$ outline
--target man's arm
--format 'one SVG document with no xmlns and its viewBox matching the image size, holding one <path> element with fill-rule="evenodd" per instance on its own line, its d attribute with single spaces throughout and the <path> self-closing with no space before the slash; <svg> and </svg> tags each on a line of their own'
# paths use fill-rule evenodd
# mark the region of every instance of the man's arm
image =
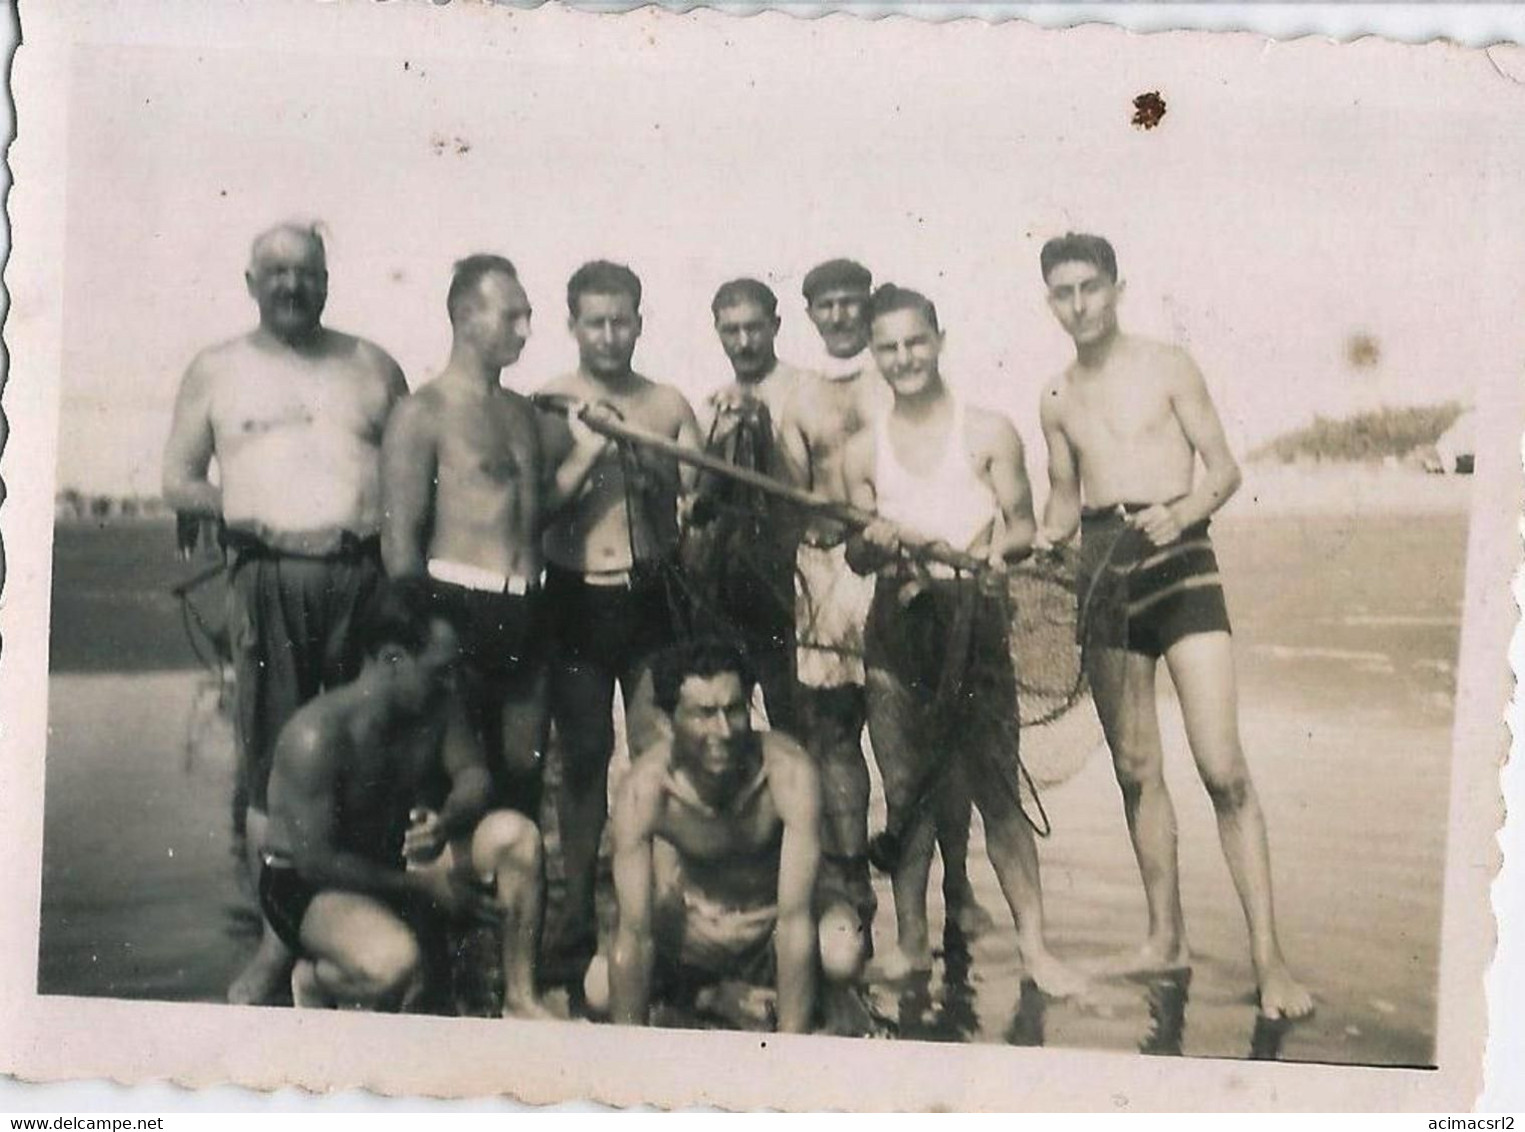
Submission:
<svg viewBox="0 0 1525 1132">
<path fill-rule="evenodd" d="M 541 513 L 543 525 L 547 524 L 558 514 L 582 496 L 594 467 L 612 449 L 612 442 L 594 431 L 575 416 L 564 419 L 550 411 L 540 411 L 538 415 L 543 461 L 544 504 Z"/>
<path fill-rule="evenodd" d="M 820 781 L 814 766 L 805 752 L 785 736 L 765 740 L 791 749 L 776 753 L 769 761 L 769 789 L 784 826 L 780 860 L 776 937 L 778 1024 L 780 1032 L 803 1033 L 810 1027 L 816 996 L 818 931 L 812 904 L 821 852 L 820 832 L 821 814 Z"/>
<path fill-rule="evenodd" d="M 450 789 L 438 813 L 438 838 L 441 847 L 451 839 L 470 834 L 488 809 L 492 799 L 492 779 L 476 730 L 470 722 L 463 697 L 452 688 L 446 700 L 446 724 L 442 741 L 442 761 L 450 782 Z"/>
<path fill-rule="evenodd" d="M 1047 544 L 1057 546 L 1072 538 L 1080 523 L 1081 509 L 1081 494 L 1078 456 L 1062 426 L 1059 402 L 1061 395 L 1057 382 L 1045 390 L 1040 403 L 1040 420 L 1048 455 L 1049 494 L 1044 509 L 1042 538 Z"/>
<path fill-rule="evenodd" d="M 1030 486 L 1026 472 L 1024 447 L 1019 434 L 1007 418 L 999 414 L 985 414 L 985 422 L 989 437 L 989 456 L 987 474 L 1003 518 L 1001 539 L 991 547 L 991 561 L 999 563 L 1016 563 L 1031 553 L 1036 531 Z"/>
<path fill-rule="evenodd" d="M 807 387 L 812 377 L 802 376 L 786 398 L 775 425 L 779 461 L 775 473 L 786 482 L 806 490 L 813 490 L 809 444 L 803 423 L 808 399 Z"/>
<path fill-rule="evenodd" d="M 900 546 L 898 529 L 886 520 L 879 520 L 849 536 L 846 545 L 846 560 L 855 573 L 866 576 L 874 573 L 897 557 Z M 878 504 L 872 473 L 874 458 L 874 436 L 872 430 L 863 430 L 849 440 L 843 456 L 844 475 L 849 502 L 857 508 L 872 514 Z"/>
<path fill-rule="evenodd" d="M 613 944 L 610 965 L 611 1018 L 618 1024 L 645 1025 L 648 1019 L 655 948 L 652 932 L 653 870 L 652 842 L 656 813 L 656 786 L 639 764 L 626 776 L 613 812 L 613 874 L 618 910 L 618 924 Z"/>
<path fill-rule="evenodd" d="M 221 489 L 208 480 L 208 472 L 215 449 L 215 438 L 211 418 L 213 375 L 210 365 L 201 357 L 197 357 L 183 376 L 174 407 L 171 429 L 164 453 L 162 475 L 162 494 L 167 505 L 176 511 L 212 518 L 221 517 Z"/>
<path fill-rule="evenodd" d="M 1177 352 L 1169 375 L 1169 393 L 1171 406 L 1188 442 L 1203 464 L 1204 474 L 1190 494 L 1172 504 L 1152 506 L 1133 517 L 1133 521 L 1157 547 L 1177 541 L 1185 528 L 1209 516 L 1225 504 L 1238 488 L 1242 477 L 1237 463 L 1229 449 L 1220 420 L 1200 371 L 1185 352 Z"/>
<path fill-rule="evenodd" d="M 392 411 L 384 433 L 381 458 L 383 515 L 382 552 L 385 569 L 390 577 L 422 576 L 425 572 L 430 528 L 432 523 L 438 459 L 436 430 L 428 407 L 421 395 L 407 398 Z"/>
<path fill-rule="evenodd" d="M 317 723 L 298 717 L 283 729 L 275 753 L 269 791 L 272 814 L 289 833 L 292 862 L 302 878 L 315 887 L 367 893 L 385 897 L 422 895 L 416 876 L 398 868 L 388 868 L 362 856 L 338 849 L 335 817 L 339 758 L 334 748 L 336 739 Z"/>
<path fill-rule="evenodd" d="M 1192 493 L 1176 505 L 1177 515 L 1184 527 L 1211 515 L 1225 504 L 1239 488 L 1242 478 L 1239 466 L 1231 452 L 1217 411 L 1213 403 L 1202 374 L 1191 358 L 1182 352 L 1172 391 L 1172 405 L 1188 441 L 1202 461 L 1205 474 Z"/>
<path fill-rule="evenodd" d="M 291 836 L 291 858 L 300 877 L 315 888 L 357 892 L 391 899 L 424 902 L 448 916 L 469 915 L 489 924 L 500 920 L 505 911 L 492 896 L 472 886 L 457 873 L 438 869 L 409 870 L 389 867 L 358 854 L 341 850 L 336 843 L 335 802 L 338 789 L 338 760 L 333 748 L 335 739 L 311 721 L 296 719 L 284 729 L 277 747 L 270 785 L 271 807 Z"/>
</svg>

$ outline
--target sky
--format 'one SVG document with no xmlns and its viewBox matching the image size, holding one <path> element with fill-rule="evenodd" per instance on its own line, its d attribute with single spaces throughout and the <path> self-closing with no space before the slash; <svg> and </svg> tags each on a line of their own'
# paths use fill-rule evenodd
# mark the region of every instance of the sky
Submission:
<svg viewBox="0 0 1525 1132">
<path fill-rule="evenodd" d="M 737 274 L 765 279 L 781 297 L 780 354 L 801 365 L 818 355 L 798 285 L 814 262 L 844 254 L 936 300 L 948 338 L 943 371 L 965 397 L 1009 412 L 1028 443 L 1030 472 L 1043 467 L 1035 410 L 1041 385 L 1068 362 L 1070 345 L 1046 308 L 1036 257 L 1045 238 L 1075 228 L 1111 237 L 1126 281 L 1124 327 L 1183 344 L 1197 358 L 1240 453 L 1316 415 L 1471 397 L 1480 382 L 1522 371 L 1525 215 L 1518 207 L 1520 94 L 1478 54 L 1457 48 L 1265 43 L 1244 35 L 1209 48 L 1178 38 L 1036 32 L 962 24 L 920 29 L 901 19 L 857 24 L 845 49 L 835 21 L 622 18 L 587 24 L 572 38 L 537 35 L 533 15 L 506 13 L 456 42 L 305 41 L 233 51 L 155 46 L 80 48 L 69 98 L 69 158 L 58 487 L 153 495 L 178 378 L 199 349 L 250 329 L 256 316 L 241 279 L 252 235 L 279 219 L 321 217 L 329 232 L 329 325 L 374 339 L 397 358 L 415 388 L 440 368 L 449 346 L 443 300 L 453 260 L 479 250 L 513 258 L 535 306 L 534 335 L 506 383 L 528 392 L 577 361 L 565 317 L 564 281 L 583 260 L 602 256 L 631 264 L 646 286 L 638 369 L 699 399 L 729 375 L 708 314 L 714 288 Z M 1168 106 L 1162 125 L 1147 132 L 1131 124 L 1133 96 L 1158 90 Z M 1377 364 L 1353 367 L 1347 346 L 1360 334 L 1378 343 Z"/>
</svg>

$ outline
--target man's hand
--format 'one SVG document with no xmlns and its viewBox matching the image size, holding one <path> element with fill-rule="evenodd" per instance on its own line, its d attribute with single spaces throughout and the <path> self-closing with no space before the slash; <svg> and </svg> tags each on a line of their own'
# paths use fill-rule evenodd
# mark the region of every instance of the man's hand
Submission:
<svg viewBox="0 0 1525 1132">
<path fill-rule="evenodd" d="M 436 911 L 450 918 L 468 920 L 485 925 L 495 925 L 502 921 L 508 910 L 493 894 L 471 878 L 465 877 L 452 870 L 432 869 L 417 873 L 425 897 Z"/>
<path fill-rule="evenodd" d="M 1128 519 L 1131 525 L 1142 532 L 1155 547 L 1162 547 L 1179 540 L 1184 528 L 1171 505 L 1156 504 L 1134 514 Z"/>
<path fill-rule="evenodd" d="M 575 449 L 589 454 L 598 453 L 595 458 L 602 457 L 607 449 L 612 449 L 613 443 L 611 439 L 591 427 L 583 418 L 584 406 L 578 405 L 568 414 L 566 419 Z"/>
</svg>

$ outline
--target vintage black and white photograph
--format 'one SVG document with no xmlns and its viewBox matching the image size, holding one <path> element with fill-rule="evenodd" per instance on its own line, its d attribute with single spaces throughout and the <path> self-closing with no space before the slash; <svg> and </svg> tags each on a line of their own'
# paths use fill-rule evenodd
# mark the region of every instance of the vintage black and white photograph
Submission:
<svg viewBox="0 0 1525 1132">
<path fill-rule="evenodd" d="M 1441 1107 L 1479 1091 L 1508 674 L 1524 347 L 1519 52 L 991 24 L 396 3 L 178 6 L 141 20 L 116 3 L 22 11 L 15 196 L 39 221 L 18 228 L 9 286 L 7 695 L 32 697 L 33 722 L 7 729 L 23 868 L 9 1068 L 86 1076 L 758 1107 L 1111 1106 L 1124 1080 L 1149 1078 L 1151 1107 Z M 924 1056 L 986 1080 L 937 1089 L 905 1066 Z M 72 1053 L 28 1034 L 115 1033 L 110 1053 Z M 642 1051 L 685 1050 L 643 1078 Z M 607 1088 L 580 1063 L 615 1058 Z"/>
</svg>

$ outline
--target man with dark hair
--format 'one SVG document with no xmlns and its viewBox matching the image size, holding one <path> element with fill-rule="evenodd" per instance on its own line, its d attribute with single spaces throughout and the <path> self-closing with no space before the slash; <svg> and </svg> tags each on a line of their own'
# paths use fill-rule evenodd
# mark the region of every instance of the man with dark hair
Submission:
<svg viewBox="0 0 1525 1132">
<path fill-rule="evenodd" d="M 270 823 L 258 891 L 265 917 L 300 960 L 292 981 L 297 1005 L 403 1010 L 415 1000 L 423 982 L 422 937 L 454 919 L 501 926 L 505 1016 L 549 1017 L 534 995 L 534 964 L 540 917 L 541 871 L 539 834 L 527 818 L 506 810 L 487 812 L 492 782 L 475 744 L 445 744 L 447 685 L 458 656 L 458 638 L 448 622 L 432 613 L 434 599 L 418 579 L 388 585 L 365 612 L 366 664 L 353 684 L 320 695 L 296 713 L 280 734 L 270 781 Z M 443 776 L 450 783 L 444 799 L 430 798 L 430 788 Z"/>
<path fill-rule="evenodd" d="M 754 732 L 749 722 L 752 671 L 743 654 L 726 643 L 699 640 L 667 651 L 655 663 L 655 701 L 672 719 L 672 734 L 641 754 L 622 784 L 613 816 L 618 923 L 607 971 L 614 1022 L 644 1025 L 653 1000 L 731 982 L 776 986 L 776 1028 L 801 1033 L 823 1015 L 829 1028 L 842 1020 L 841 998 L 861 967 L 862 947 L 854 910 L 844 904 L 821 906 L 815 878 L 820 858 L 820 784 L 813 760 L 780 731 Z M 818 1004 L 818 973 L 829 983 Z"/>
<path fill-rule="evenodd" d="M 288 719 L 307 700 L 354 677 L 361 661 L 353 640 L 354 613 L 381 577 L 377 534 L 381 521 L 379 444 L 391 406 L 408 391 L 398 365 L 379 346 L 321 325 L 328 284 L 325 247 L 316 224 L 284 223 L 259 234 L 251 246 L 245 285 L 260 309 L 257 329 L 199 353 L 182 378 L 163 462 L 163 497 L 180 515 L 220 520 L 229 569 L 229 634 L 236 674 L 235 722 L 250 874 L 256 874 L 266 826 L 267 786 L 276 739 Z M 285 980 L 291 957 L 268 926 L 256 954 L 228 990 L 232 1003 L 267 1003 Z M 219 481 L 208 479 L 212 459 L 218 463 Z"/>
<path fill-rule="evenodd" d="M 830 870 L 841 873 L 866 926 L 871 924 L 876 906 L 866 854 L 870 776 L 861 741 L 866 717 L 862 631 L 873 592 L 872 580 L 856 576 L 846 561 L 845 528 L 833 519 L 813 515 L 802 533 L 796 561 L 797 710 L 802 737 L 821 768 L 826 811 L 826 852 Z M 800 485 L 832 500 L 848 501 L 843 459 L 850 442 L 888 409 L 890 398 L 869 350 L 870 272 L 853 260 L 833 259 L 808 271 L 802 286 L 809 316 L 827 352 L 821 373 L 800 382 L 786 407 L 780 432 L 787 467 Z M 976 902 L 966 869 L 970 806 L 956 797 L 957 781 L 949 779 L 947 794 L 939 798 L 939 840 L 944 866 L 944 895 L 951 919 L 967 938 L 988 929 L 990 918 Z"/>
<path fill-rule="evenodd" d="M 531 305 L 512 263 L 501 256 L 477 254 L 457 263 L 446 301 L 453 334 L 450 359 L 439 376 L 401 403 L 391 415 L 383 444 L 383 555 L 390 577 L 428 577 L 438 613 L 454 625 L 463 651 L 456 685 L 470 734 L 458 738 L 480 744 L 494 778 L 495 801 L 539 821 L 541 756 L 545 727 L 545 664 L 540 596 L 542 568 L 540 539 L 543 463 L 537 415 L 526 398 L 500 384 L 503 369 L 516 363 L 530 332 Z"/>
<path fill-rule="evenodd" d="M 547 564 L 546 603 L 553 650 L 550 701 L 562 761 L 557 813 L 566 888 L 557 949 L 581 968 L 595 952 L 594 882 L 599 841 L 605 823 L 608 766 L 614 745 L 612 707 L 616 684 L 623 693 L 630 751 L 644 750 L 664 725 L 651 703 L 647 660 L 652 653 L 676 639 L 686 616 L 685 597 L 674 559 L 678 538 L 677 495 L 693 478 L 672 459 L 637 449 L 618 450 L 575 418 L 540 415 L 549 482 L 543 545 Z M 603 403 L 631 425 L 696 449 L 699 445 L 697 423 L 689 404 L 675 388 L 649 380 L 631 367 L 641 329 L 639 278 L 625 266 L 598 261 L 579 267 L 568 284 L 569 327 L 580 352 L 578 370 L 549 382 L 544 392 L 580 403 Z"/>
<path fill-rule="evenodd" d="M 701 480 L 687 539 L 692 580 L 705 598 L 696 615 L 704 632 L 728 636 L 742 644 L 759 670 L 770 726 L 794 732 L 794 562 L 800 523 L 798 510 L 734 481 L 708 475 Z M 712 302 L 715 329 L 735 377 L 708 399 L 709 414 L 701 429 L 708 452 L 738 466 L 787 481 L 797 478 L 786 468 L 778 434 L 784 407 L 805 375 L 778 358 L 773 343 L 780 326 L 775 295 L 764 283 L 744 277 L 721 285 Z"/>
<path fill-rule="evenodd" d="M 1222 847 L 1248 922 L 1262 1014 L 1293 1019 L 1312 1012 L 1312 999 L 1289 973 L 1276 936 L 1265 822 L 1240 743 L 1232 645 L 1225 601 L 1209 536 L 1209 517 L 1235 493 L 1241 477 L 1203 377 L 1185 351 L 1120 332 L 1116 307 L 1124 288 L 1111 244 L 1097 236 L 1070 234 L 1046 244 L 1039 256 L 1050 307 L 1075 344 L 1076 362 L 1044 389 L 1040 409 L 1048 450 L 1051 491 L 1044 515 L 1044 538 L 1058 544 L 1081 532 L 1082 555 L 1094 574 L 1108 558 L 1133 568 L 1103 596 L 1107 604 L 1127 611 L 1090 654 L 1090 683 L 1111 751 L 1149 909 L 1149 935 L 1142 949 L 1115 965 L 1124 972 L 1176 969 L 1190 964 L 1179 887 L 1175 814 L 1165 783 L 1155 693 L 1157 666 L 1163 656 L 1179 697 L 1188 743 L 1216 813 Z M 1146 549 L 1118 560 L 1107 552 L 1127 529 L 1139 532 Z"/>
<path fill-rule="evenodd" d="M 1046 993 L 1063 996 L 1078 991 L 1084 982 L 1048 951 L 1034 833 L 1022 809 L 1019 792 L 1017 704 L 1005 609 L 975 579 L 918 556 L 927 545 L 940 544 L 987 561 L 992 578 L 1030 552 L 1035 530 L 1021 439 L 1007 417 L 960 403 L 945 383 L 939 367 L 944 338 L 933 304 L 920 293 L 887 285 L 874 295 L 870 321 L 876 363 L 894 397 L 892 410 L 849 442 L 844 471 L 852 503 L 881 517 L 848 541 L 847 557 L 855 570 L 878 577 L 866 630 L 868 723 L 887 801 L 889 828 L 900 831 L 901 852 L 892 875 L 899 945 L 880 964 L 890 977 L 932 966 L 926 911 L 926 889 L 935 824 L 922 813 L 917 794 L 935 792 L 949 777 L 966 779 L 984 819 L 987 851 L 1014 918 L 1026 974 Z"/>
</svg>

